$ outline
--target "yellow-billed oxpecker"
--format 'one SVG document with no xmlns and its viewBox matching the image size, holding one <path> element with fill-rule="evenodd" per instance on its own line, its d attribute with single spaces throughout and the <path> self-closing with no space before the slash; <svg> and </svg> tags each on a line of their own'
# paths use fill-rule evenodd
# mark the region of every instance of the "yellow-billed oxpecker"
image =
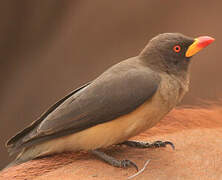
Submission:
<svg viewBox="0 0 222 180">
<path fill-rule="evenodd" d="M 120 167 L 126 167 L 131 165 L 137 168 L 136 164 L 129 160 L 118 160 L 104 153 L 99 149 L 118 144 L 124 144 L 129 146 L 141 148 L 160 147 L 164 147 L 168 144 L 174 147 L 172 143 L 168 141 L 158 141 L 151 143 L 133 141 L 129 141 L 128 139 L 152 127 L 156 124 L 181 101 L 188 89 L 189 83 L 189 69 L 191 61 L 191 57 L 214 41 L 212 37 L 204 36 L 194 39 L 178 33 L 165 33 L 157 36 L 150 40 L 148 44 L 138 56 L 132 57 L 112 66 L 94 80 L 76 89 L 56 103 L 51 107 L 34 122 L 9 140 L 6 144 L 10 155 L 17 154 L 15 160 L 7 167 L 22 163 L 35 158 L 66 151 L 77 151 L 86 150 L 91 152 L 113 166 Z"/>
</svg>

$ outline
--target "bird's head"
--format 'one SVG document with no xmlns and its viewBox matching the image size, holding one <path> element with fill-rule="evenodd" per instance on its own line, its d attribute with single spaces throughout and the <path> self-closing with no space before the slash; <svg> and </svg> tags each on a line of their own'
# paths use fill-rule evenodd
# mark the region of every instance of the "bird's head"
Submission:
<svg viewBox="0 0 222 180">
<path fill-rule="evenodd" d="M 179 74 L 183 72 L 187 72 L 190 62 L 191 57 L 201 50 L 202 49 L 210 44 L 214 41 L 214 38 L 207 36 L 203 36 L 196 38 L 191 38 L 178 33 L 165 33 L 157 36 L 150 40 L 150 41 L 143 51 L 141 52 L 139 56 L 143 59 L 151 66 L 152 66 L 157 69 L 159 68 L 160 70 L 168 72 L 168 73 Z"/>
</svg>

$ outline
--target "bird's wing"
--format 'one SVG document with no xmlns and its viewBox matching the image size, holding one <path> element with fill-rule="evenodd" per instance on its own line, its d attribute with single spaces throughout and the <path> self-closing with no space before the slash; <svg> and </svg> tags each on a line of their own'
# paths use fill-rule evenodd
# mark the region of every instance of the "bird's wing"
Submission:
<svg viewBox="0 0 222 180">
<path fill-rule="evenodd" d="M 76 93 L 81 90 L 88 86 L 91 82 L 89 82 L 85 84 L 74 90 L 64 97 L 58 101 L 53 105 L 46 111 L 36 120 L 20 132 L 18 133 L 6 142 L 6 147 L 9 147 L 15 143 L 21 138 L 23 137 L 31 131 L 51 113 L 60 105 L 67 99 L 69 98 Z"/>
<path fill-rule="evenodd" d="M 134 110 L 154 95 L 158 87 L 160 80 L 159 76 L 155 74 L 147 67 L 130 65 L 119 63 L 119 64 L 111 68 L 104 73 L 90 84 L 84 88 L 71 95 L 54 108 L 50 110 L 50 112 L 45 115 L 41 122 L 32 127 L 32 130 L 27 133 L 23 133 L 23 137 L 19 138 L 18 141 L 13 141 L 17 148 L 20 147 L 29 146 L 47 140 L 77 132 L 99 124 L 107 122 L 133 111 Z"/>
</svg>

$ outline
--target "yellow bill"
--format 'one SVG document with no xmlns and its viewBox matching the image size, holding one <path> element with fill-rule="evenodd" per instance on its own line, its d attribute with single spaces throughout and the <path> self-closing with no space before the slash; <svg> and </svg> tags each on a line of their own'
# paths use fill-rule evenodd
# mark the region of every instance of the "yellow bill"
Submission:
<svg viewBox="0 0 222 180">
<path fill-rule="evenodd" d="M 211 37 L 207 36 L 200 36 L 202 37 L 195 38 L 193 44 L 191 44 L 186 52 L 185 56 L 188 57 L 190 57 L 194 55 L 202 49 L 204 48 L 213 42 L 215 39 Z"/>
</svg>

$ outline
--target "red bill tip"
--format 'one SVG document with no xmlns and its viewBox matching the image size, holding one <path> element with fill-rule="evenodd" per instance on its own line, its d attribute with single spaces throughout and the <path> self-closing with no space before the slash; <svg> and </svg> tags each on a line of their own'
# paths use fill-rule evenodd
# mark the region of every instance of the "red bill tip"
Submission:
<svg viewBox="0 0 222 180">
<path fill-rule="evenodd" d="M 203 48 L 207 46 L 213 42 L 214 40 L 215 42 L 215 39 L 211 37 L 207 36 L 202 36 L 197 38 L 198 42 L 197 46 L 201 48 Z"/>
</svg>

